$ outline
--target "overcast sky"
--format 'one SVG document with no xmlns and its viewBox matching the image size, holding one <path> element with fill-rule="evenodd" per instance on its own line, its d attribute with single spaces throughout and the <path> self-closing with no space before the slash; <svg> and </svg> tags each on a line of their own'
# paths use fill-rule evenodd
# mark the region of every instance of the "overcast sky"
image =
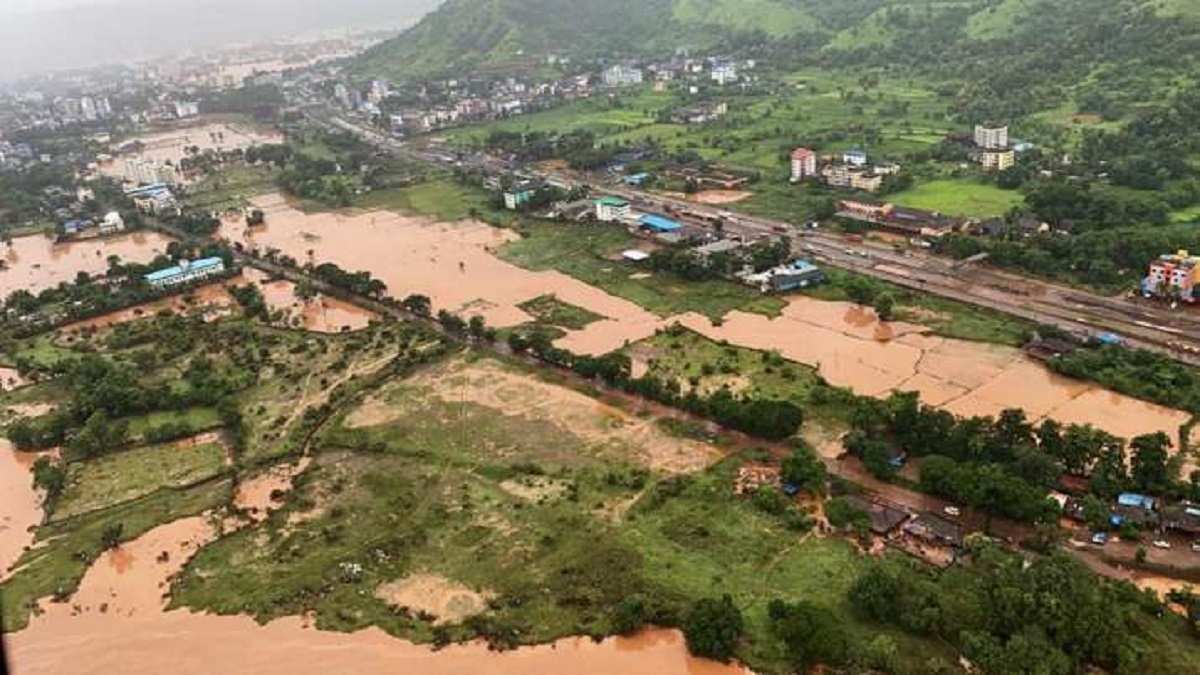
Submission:
<svg viewBox="0 0 1200 675">
<path fill-rule="evenodd" d="M 52 10 L 88 4 L 95 4 L 112 0 L 0 0 L 0 14 L 22 13 L 43 10 Z"/>
<path fill-rule="evenodd" d="M 404 25 L 438 4 L 438 0 L 0 0 L 0 79 L 48 69 L 64 68 L 216 48 L 225 44 L 246 42 L 337 28 L 392 28 Z"/>
</svg>

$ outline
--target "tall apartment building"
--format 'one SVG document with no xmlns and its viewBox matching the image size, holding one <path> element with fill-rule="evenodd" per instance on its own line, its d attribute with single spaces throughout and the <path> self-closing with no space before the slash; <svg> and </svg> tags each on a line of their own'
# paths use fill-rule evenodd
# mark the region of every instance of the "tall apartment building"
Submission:
<svg viewBox="0 0 1200 675">
<path fill-rule="evenodd" d="M 814 150 L 806 148 L 796 148 L 791 155 L 791 178 L 792 182 L 798 182 L 817 175 L 817 156 Z"/>
<path fill-rule="evenodd" d="M 977 147 L 985 149 L 998 149 L 1007 148 L 1009 144 L 1009 130 L 1007 125 L 1001 125 L 989 123 L 975 125 L 974 133 L 974 142 Z"/>
</svg>

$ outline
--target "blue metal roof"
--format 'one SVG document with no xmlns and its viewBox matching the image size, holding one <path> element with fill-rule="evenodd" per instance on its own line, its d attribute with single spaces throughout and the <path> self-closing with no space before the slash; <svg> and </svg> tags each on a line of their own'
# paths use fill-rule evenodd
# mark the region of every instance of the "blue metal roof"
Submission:
<svg viewBox="0 0 1200 675">
<path fill-rule="evenodd" d="M 166 280 L 182 274 L 184 270 L 178 266 L 171 266 L 145 275 L 146 281 L 151 282 Z"/>
<path fill-rule="evenodd" d="M 682 228 L 682 224 L 676 221 L 660 216 L 647 214 L 642 216 L 641 220 L 642 226 L 662 232 L 676 231 Z"/>
<path fill-rule="evenodd" d="M 186 270 L 180 265 L 165 268 L 145 275 L 145 280 L 152 283 L 169 279 L 183 274 L 188 271 L 203 271 L 215 268 L 223 265 L 223 259 L 219 257 L 210 257 L 193 261 L 188 264 L 188 269 Z"/>
</svg>

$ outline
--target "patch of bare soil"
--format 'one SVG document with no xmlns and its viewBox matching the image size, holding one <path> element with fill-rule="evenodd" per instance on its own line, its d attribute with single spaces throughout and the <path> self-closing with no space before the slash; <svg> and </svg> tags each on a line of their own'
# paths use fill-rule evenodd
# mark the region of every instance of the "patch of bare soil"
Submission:
<svg viewBox="0 0 1200 675">
<path fill-rule="evenodd" d="M 425 573 L 407 576 L 398 581 L 383 584 L 376 589 L 376 596 L 394 607 L 408 609 L 412 612 L 435 616 L 434 625 L 452 625 L 461 623 L 471 617 L 484 613 L 487 609 L 487 601 L 497 595 L 493 591 L 478 592 L 438 575 Z"/>
</svg>

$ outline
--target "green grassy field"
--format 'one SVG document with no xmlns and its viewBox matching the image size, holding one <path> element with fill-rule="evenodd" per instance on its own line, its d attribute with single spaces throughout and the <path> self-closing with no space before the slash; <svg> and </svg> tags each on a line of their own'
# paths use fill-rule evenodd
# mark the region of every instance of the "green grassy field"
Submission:
<svg viewBox="0 0 1200 675">
<path fill-rule="evenodd" d="M 539 323 L 574 330 L 581 330 L 590 324 L 603 319 L 604 317 L 582 308 L 563 301 L 552 295 L 543 295 L 523 303 L 518 307 L 532 316 Z"/>
<path fill-rule="evenodd" d="M 430 216 L 442 221 L 453 221 L 469 217 L 474 213 L 483 214 L 492 210 L 486 199 L 486 195 L 477 189 L 460 185 L 449 179 L 439 179 L 404 188 L 393 188 L 371 192 L 356 200 L 355 207 L 401 210 Z"/>
<path fill-rule="evenodd" d="M 628 347 L 623 351 L 645 367 L 647 373 L 666 381 L 674 380 L 680 383 L 682 390 L 710 394 L 725 388 L 738 395 L 746 395 L 756 399 L 786 400 L 795 403 L 805 412 L 806 424 L 818 424 L 827 432 L 845 427 L 847 409 L 838 390 L 828 386 L 813 367 L 787 360 L 775 353 L 763 352 L 714 341 L 681 327 L 674 327 Z"/>
<path fill-rule="evenodd" d="M 194 434 L 217 428 L 222 424 L 216 409 L 209 407 L 196 407 L 178 411 L 158 411 L 128 419 L 129 425 L 129 432 L 133 438 L 142 438 L 148 432 L 165 425 L 180 426 L 186 426 Z"/>
<path fill-rule="evenodd" d="M 277 190 L 275 180 L 278 173 L 276 169 L 265 166 L 247 166 L 223 169 L 188 188 L 186 201 L 189 206 L 206 211 L 224 211 L 241 208 L 249 205 L 249 199 L 255 196 Z"/>
<path fill-rule="evenodd" d="M 226 451 L 222 443 L 213 443 L 182 447 L 177 444 L 147 446 L 118 452 L 95 459 L 73 463 L 68 466 L 68 485 L 55 504 L 53 516 L 56 520 L 71 518 L 84 513 L 112 506 L 141 497 L 162 488 L 183 487 L 217 475 L 226 463 Z"/>
<path fill-rule="evenodd" d="M 784 304 L 780 299 L 764 296 L 746 287 L 723 281 L 690 282 L 658 274 L 643 275 L 646 271 L 620 261 L 619 253 L 636 245 L 640 241 L 623 230 L 614 228 L 582 228 L 546 223 L 536 223 L 529 226 L 523 239 L 501 247 L 497 253 L 502 259 L 525 268 L 535 270 L 555 269 L 608 292 L 631 301 L 660 316 L 669 316 L 693 311 L 717 319 L 734 310 L 760 313 L 770 316 L 778 315 Z"/>
<path fill-rule="evenodd" d="M 914 188 L 889 196 L 888 199 L 901 206 L 923 209 L 957 216 L 978 218 L 1001 217 L 1011 208 L 1023 203 L 1023 197 L 1019 192 L 999 189 L 993 186 L 962 180 L 938 180 L 920 183 Z"/>
</svg>

